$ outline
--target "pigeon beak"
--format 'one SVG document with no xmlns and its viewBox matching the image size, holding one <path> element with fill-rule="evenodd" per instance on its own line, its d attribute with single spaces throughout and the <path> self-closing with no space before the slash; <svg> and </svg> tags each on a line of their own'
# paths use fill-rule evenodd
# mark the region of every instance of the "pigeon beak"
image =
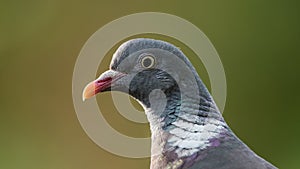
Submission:
<svg viewBox="0 0 300 169">
<path fill-rule="evenodd" d="M 83 101 L 92 97 L 98 93 L 106 91 L 110 88 L 114 82 L 124 76 L 125 76 L 125 74 L 112 70 L 108 70 L 100 75 L 99 78 L 94 81 L 93 81 L 86 85 L 86 87 L 84 88 L 82 97 Z"/>
</svg>

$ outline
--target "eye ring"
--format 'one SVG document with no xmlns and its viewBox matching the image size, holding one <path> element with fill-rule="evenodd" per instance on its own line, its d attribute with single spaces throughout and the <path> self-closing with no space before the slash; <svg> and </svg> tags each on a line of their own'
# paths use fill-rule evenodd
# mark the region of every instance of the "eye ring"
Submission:
<svg viewBox="0 0 300 169">
<path fill-rule="evenodd" d="M 154 56 L 150 55 L 146 55 L 141 59 L 141 63 L 142 67 L 148 69 L 154 67 L 155 63 L 155 59 Z"/>
</svg>

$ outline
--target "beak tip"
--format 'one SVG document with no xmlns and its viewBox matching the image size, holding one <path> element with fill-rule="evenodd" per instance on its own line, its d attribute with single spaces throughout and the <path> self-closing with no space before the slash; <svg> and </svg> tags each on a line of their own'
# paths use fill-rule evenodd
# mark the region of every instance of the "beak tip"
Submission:
<svg viewBox="0 0 300 169">
<path fill-rule="evenodd" d="M 85 85 L 85 87 L 82 94 L 82 100 L 83 102 L 88 99 L 95 95 L 95 87 L 94 82 L 89 83 L 86 87 Z"/>
</svg>

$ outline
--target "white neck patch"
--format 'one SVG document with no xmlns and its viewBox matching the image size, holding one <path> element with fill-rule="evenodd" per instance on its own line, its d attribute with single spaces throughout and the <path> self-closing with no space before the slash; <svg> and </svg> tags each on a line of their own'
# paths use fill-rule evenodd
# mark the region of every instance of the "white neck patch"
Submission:
<svg viewBox="0 0 300 169">
<path fill-rule="evenodd" d="M 167 141 L 167 144 L 171 147 L 178 147 L 175 151 L 175 152 L 180 158 L 192 155 L 197 152 L 211 145 L 209 141 L 210 139 L 217 138 L 220 134 L 224 128 L 225 124 L 225 123 L 218 120 L 212 118 L 208 118 L 203 125 L 193 123 L 183 120 L 179 119 L 172 123 L 173 127 L 169 132 L 171 135 Z"/>
</svg>

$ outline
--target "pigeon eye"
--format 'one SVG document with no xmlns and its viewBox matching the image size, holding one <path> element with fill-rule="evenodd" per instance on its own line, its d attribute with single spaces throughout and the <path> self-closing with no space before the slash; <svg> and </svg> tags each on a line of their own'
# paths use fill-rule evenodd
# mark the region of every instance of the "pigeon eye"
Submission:
<svg viewBox="0 0 300 169">
<path fill-rule="evenodd" d="M 155 58 L 153 56 L 147 55 L 148 56 L 144 56 L 141 61 L 141 65 L 145 68 L 150 68 L 154 66 L 155 62 Z"/>
</svg>

